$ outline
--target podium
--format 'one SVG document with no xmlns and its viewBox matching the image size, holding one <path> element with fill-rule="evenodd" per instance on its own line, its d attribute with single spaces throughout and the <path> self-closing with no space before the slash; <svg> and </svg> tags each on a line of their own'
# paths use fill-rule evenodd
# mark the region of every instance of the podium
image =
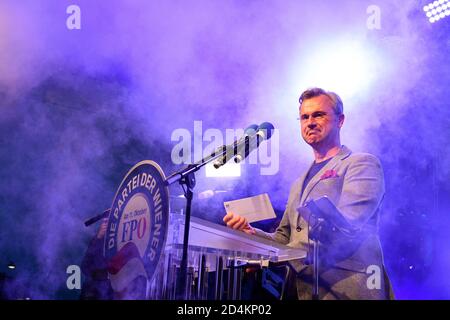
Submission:
<svg viewBox="0 0 450 320">
<path fill-rule="evenodd" d="M 191 217 L 189 236 L 188 265 L 186 277 L 187 284 L 182 297 L 187 300 L 239 300 L 243 298 L 242 291 L 246 288 L 242 288 L 242 281 L 247 268 L 266 270 L 272 265 L 305 258 L 307 253 L 303 250 L 293 248 L 253 235 L 248 235 L 243 232 L 234 230 L 227 227 L 194 217 Z M 147 286 L 147 299 L 164 299 L 173 300 L 177 299 L 177 287 L 183 248 L 184 224 L 184 215 L 171 213 L 169 229 L 165 250 L 152 280 Z M 268 282 L 266 274 L 263 278 Z"/>
<path fill-rule="evenodd" d="M 103 266 L 115 299 L 157 299 L 184 300 L 191 299 L 202 300 L 233 300 L 245 298 L 242 293 L 246 272 L 250 270 L 262 270 L 261 281 L 271 294 L 281 298 L 285 282 L 278 274 L 269 271 L 270 265 L 284 263 L 288 261 L 306 258 L 306 252 L 283 245 L 254 235 L 250 235 L 207 221 L 191 216 L 192 189 L 195 185 L 194 173 L 206 163 L 224 154 L 225 150 L 217 155 L 213 153 L 205 160 L 189 166 L 167 178 L 158 164 L 150 160 L 141 161 L 131 168 L 119 186 L 110 209 L 97 216 L 86 221 L 84 225 L 89 225 L 102 218 L 109 217 L 104 238 L 102 261 L 98 264 Z M 170 213 L 168 185 L 176 182 L 182 184 L 187 202 L 185 215 Z"/>
</svg>

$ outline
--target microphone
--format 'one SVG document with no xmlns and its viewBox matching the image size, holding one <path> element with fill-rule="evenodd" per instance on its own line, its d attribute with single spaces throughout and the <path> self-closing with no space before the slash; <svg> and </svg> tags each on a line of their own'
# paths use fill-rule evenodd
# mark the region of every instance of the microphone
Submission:
<svg viewBox="0 0 450 320">
<path fill-rule="evenodd" d="M 236 156 L 238 146 L 244 142 L 248 142 L 251 136 L 254 136 L 258 127 L 256 124 L 253 124 L 249 126 L 244 130 L 244 135 L 238 140 L 234 141 L 233 144 L 227 146 L 223 146 L 222 148 L 226 148 L 226 154 L 216 160 L 213 164 L 214 168 L 218 169 L 219 168 L 229 161 L 235 154 Z"/>
<path fill-rule="evenodd" d="M 106 209 L 100 214 L 85 221 L 84 224 L 86 227 L 100 220 L 109 216 L 111 210 L 110 209 Z"/>
<path fill-rule="evenodd" d="M 262 141 L 270 139 L 274 131 L 274 127 L 271 123 L 267 122 L 263 122 L 258 128 L 255 135 L 251 136 L 245 143 L 241 143 L 238 147 L 237 155 L 234 159 L 235 163 L 239 163 L 247 157 L 253 150 L 257 149 Z"/>
<path fill-rule="evenodd" d="M 225 193 L 229 191 L 223 190 L 206 190 L 204 191 L 199 193 L 198 195 L 198 199 L 200 200 L 207 199 L 211 198 L 220 193 Z"/>
</svg>

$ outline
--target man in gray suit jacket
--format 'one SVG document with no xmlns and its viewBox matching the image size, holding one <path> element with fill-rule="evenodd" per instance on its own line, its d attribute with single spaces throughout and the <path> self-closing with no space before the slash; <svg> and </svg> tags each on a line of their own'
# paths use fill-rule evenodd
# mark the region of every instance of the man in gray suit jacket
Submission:
<svg viewBox="0 0 450 320">
<path fill-rule="evenodd" d="M 379 211 L 385 192 L 383 171 L 379 161 L 374 155 L 363 153 L 354 153 L 340 143 L 340 129 L 344 122 L 343 105 L 339 95 L 319 88 L 314 88 L 304 91 L 299 100 L 300 125 L 303 139 L 312 147 L 315 160 L 307 172 L 293 183 L 285 212 L 275 233 L 268 233 L 252 227 L 245 218 L 234 214 L 228 214 L 223 218 L 228 227 L 271 239 L 286 245 L 307 250 L 309 254 L 306 260 L 291 263 L 295 276 L 290 284 L 299 299 L 312 299 L 313 268 L 311 261 L 311 239 L 320 239 L 319 299 L 390 299 L 394 296 L 385 270 L 382 251 L 378 236 Z M 344 224 L 337 224 L 329 218 L 331 213 L 324 215 L 324 222 L 316 229 L 317 218 L 312 213 L 309 204 L 325 196 L 331 201 L 331 207 Z"/>
</svg>

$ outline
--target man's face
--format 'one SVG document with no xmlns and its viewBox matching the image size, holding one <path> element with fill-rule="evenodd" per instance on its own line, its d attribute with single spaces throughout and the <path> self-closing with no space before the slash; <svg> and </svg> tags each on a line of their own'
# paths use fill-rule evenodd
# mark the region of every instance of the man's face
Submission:
<svg viewBox="0 0 450 320">
<path fill-rule="evenodd" d="M 336 115 L 333 105 L 333 101 L 326 95 L 321 95 L 303 101 L 300 107 L 300 120 L 302 136 L 306 143 L 307 143 L 313 147 L 336 141 L 339 136 L 339 130 L 342 126 L 344 119 L 344 115 Z"/>
</svg>

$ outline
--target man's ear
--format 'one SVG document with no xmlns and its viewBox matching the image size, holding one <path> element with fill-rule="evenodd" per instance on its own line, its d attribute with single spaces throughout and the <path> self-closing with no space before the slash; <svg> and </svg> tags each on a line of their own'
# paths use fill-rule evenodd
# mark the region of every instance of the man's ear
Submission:
<svg viewBox="0 0 450 320">
<path fill-rule="evenodd" d="M 345 115 L 344 114 L 340 114 L 338 117 L 338 126 L 340 129 L 343 125 L 345 119 Z"/>
</svg>

